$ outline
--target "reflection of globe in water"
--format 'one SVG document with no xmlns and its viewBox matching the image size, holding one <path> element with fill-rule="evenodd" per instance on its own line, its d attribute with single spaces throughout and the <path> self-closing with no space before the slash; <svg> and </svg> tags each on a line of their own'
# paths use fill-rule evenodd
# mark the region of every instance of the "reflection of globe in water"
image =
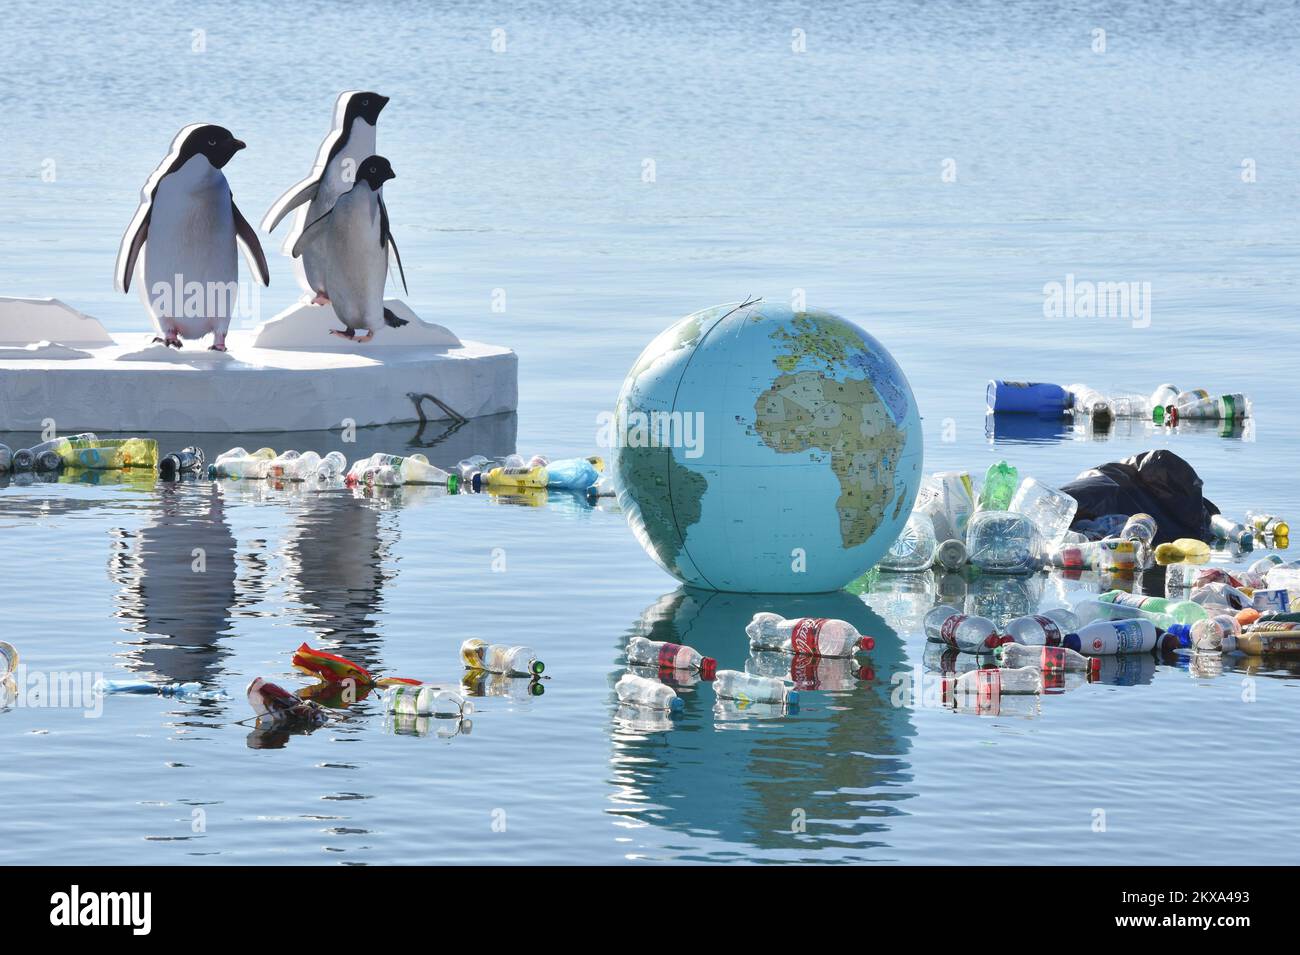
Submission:
<svg viewBox="0 0 1300 955">
<path fill-rule="evenodd" d="M 854 324 L 822 310 L 796 311 L 781 305 L 717 306 L 689 315 L 659 335 L 642 353 L 625 381 L 617 403 L 619 500 L 639 541 L 657 562 L 685 583 L 717 590 L 743 592 L 824 592 L 841 588 L 874 564 L 896 538 L 909 516 L 922 471 L 922 435 L 915 400 L 902 370 L 878 341 Z"/>
</svg>

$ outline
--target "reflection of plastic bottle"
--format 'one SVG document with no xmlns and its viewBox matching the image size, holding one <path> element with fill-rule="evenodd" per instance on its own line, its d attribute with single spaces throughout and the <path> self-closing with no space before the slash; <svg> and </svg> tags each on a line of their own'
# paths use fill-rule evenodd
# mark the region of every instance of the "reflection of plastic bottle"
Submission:
<svg viewBox="0 0 1300 955">
<path fill-rule="evenodd" d="M 850 657 L 857 649 L 870 650 L 874 648 L 874 638 L 860 634 L 853 625 L 843 620 L 822 618 L 785 619 L 774 613 L 760 612 L 755 615 L 745 629 L 752 649 L 779 650 L 793 654 L 829 657 Z"/>
<path fill-rule="evenodd" d="M 443 718 L 469 716 L 473 711 L 473 705 L 460 694 L 449 688 L 430 685 L 399 684 L 392 687 L 383 694 L 385 710 L 389 713 L 402 716 L 428 716 Z"/>
<path fill-rule="evenodd" d="M 530 648 L 522 646 L 492 645 L 479 638 L 470 638 L 463 642 L 460 650 L 461 658 L 467 667 L 497 673 L 524 675 L 541 675 L 546 668 Z"/>
<path fill-rule="evenodd" d="M 1073 613 L 1067 610 L 1055 608 L 1041 613 L 1019 617 L 1007 622 L 1004 628 L 1006 634 L 1019 644 L 1034 646 L 1058 646 L 1062 644 L 1065 634 L 1072 631 L 1077 625 L 1077 621 Z"/>
<path fill-rule="evenodd" d="M 1002 641 L 992 621 L 984 617 L 961 614 L 956 608 L 946 605 L 938 605 L 927 613 L 924 620 L 924 628 L 929 641 L 943 643 L 962 652 L 974 653 L 989 652 Z"/>
<path fill-rule="evenodd" d="M 714 689 L 718 697 L 756 703 L 772 703 L 793 706 L 797 705 L 800 694 L 780 679 L 757 676 L 734 670 L 719 670 L 716 675 Z"/>
<path fill-rule="evenodd" d="M 937 545 L 932 519 L 924 513 L 914 511 L 909 517 L 902 531 L 877 564 L 882 570 L 897 571 L 919 571 L 928 569 L 932 566 Z"/>
<path fill-rule="evenodd" d="M 1058 671 L 1085 672 L 1095 676 L 1100 673 L 1100 660 L 1095 657 L 1088 657 L 1072 649 L 1061 646 L 1028 646 L 1015 643 L 998 646 L 993 653 L 1000 667 L 1011 668 L 1033 667 L 1045 671 L 1053 670 Z"/>
<path fill-rule="evenodd" d="M 816 657 L 804 655 L 792 655 L 778 651 L 754 651 L 745 664 L 745 671 L 751 675 L 776 678 L 792 683 L 798 692 L 815 690 L 844 691 L 856 689 L 859 681 L 869 681 L 876 677 L 870 665 L 858 665 L 856 659 L 847 657 Z"/>
<path fill-rule="evenodd" d="M 984 668 L 970 671 L 957 677 L 944 677 L 942 681 L 942 699 L 947 704 L 954 704 L 957 697 L 978 697 L 991 702 L 1001 695 L 1039 694 L 1042 688 L 1042 678 L 1039 670 L 1032 667 L 1023 667 L 1018 669 Z"/>
<path fill-rule="evenodd" d="M 1246 548 L 1253 544 L 1253 533 L 1241 523 L 1235 522 L 1221 514 L 1217 514 L 1211 517 L 1210 526 L 1212 532 L 1216 538 L 1230 541 Z"/>
<path fill-rule="evenodd" d="M 1022 515 L 1006 511 L 984 510 L 973 515 L 967 530 L 966 547 L 970 563 L 987 573 L 1032 573 L 1041 567 L 1041 536 L 1034 522 Z"/>
<path fill-rule="evenodd" d="M 984 483 L 979 494 L 977 510 L 1008 511 L 1018 483 L 1018 470 L 1003 460 L 989 466 L 985 476 Z"/>
<path fill-rule="evenodd" d="M 685 704 L 672 688 L 660 682 L 626 672 L 616 684 L 615 691 L 620 703 L 660 710 L 680 710 Z"/>
<path fill-rule="evenodd" d="M 638 636 L 629 641 L 626 653 L 628 663 L 634 665 L 657 666 L 694 671 L 698 671 L 704 680 L 711 680 L 716 672 L 716 659 L 709 657 L 705 657 L 692 647 L 666 642 L 654 641 Z"/>
<path fill-rule="evenodd" d="M 460 681 L 465 695 L 473 697 L 503 697 L 518 703 L 525 703 L 545 693 L 545 684 L 534 677 L 518 676 L 490 673 L 479 670 L 467 670 Z"/>
<path fill-rule="evenodd" d="M 1060 540 L 1070 528 L 1078 507 L 1078 501 L 1068 494 L 1044 484 L 1031 477 L 1025 479 L 1017 489 L 1010 503 L 1009 510 L 1026 516 L 1036 524 L 1045 542 L 1050 544 Z"/>
</svg>

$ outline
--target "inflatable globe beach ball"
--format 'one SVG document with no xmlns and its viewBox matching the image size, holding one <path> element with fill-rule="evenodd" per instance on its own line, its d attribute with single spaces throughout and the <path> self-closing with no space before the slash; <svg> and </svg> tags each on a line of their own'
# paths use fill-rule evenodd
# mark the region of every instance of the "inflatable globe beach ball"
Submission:
<svg viewBox="0 0 1300 955">
<path fill-rule="evenodd" d="M 922 435 L 916 403 L 907 379 L 888 351 L 861 327 L 828 312 L 758 303 L 712 307 L 687 316 L 653 339 L 625 379 L 615 409 L 615 465 L 620 503 L 637 538 L 654 560 L 687 585 L 721 591 L 749 593 L 817 593 L 838 590 L 872 567 L 899 535 L 911 511 L 922 473 Z"/>
</svg>

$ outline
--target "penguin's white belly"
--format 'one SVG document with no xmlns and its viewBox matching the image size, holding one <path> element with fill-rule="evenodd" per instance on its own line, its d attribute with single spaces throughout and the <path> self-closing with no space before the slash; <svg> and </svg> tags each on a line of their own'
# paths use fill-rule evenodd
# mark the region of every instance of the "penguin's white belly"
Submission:
<svg viewBox="0 0 1300 955">
<path fill-rule="evenodd" d="M 347 144 L 327 165 L 323 173 L 315 196 L 299 216 L 289 240 L 290 249 L 303 229 L 331 210 L 339 198 L 351 190 L 360 162 L 374 154 L 376 146 L 376 129 L 362 120 L 355 120 Z M 321 249 L 303 249 L 301 282 L 308 291 L 320 291 L 324 289 L 326 262 Z"/>
<path fill-rule="evenodd" d="M 317 249 L 320 263 L 325 270 L 325 290 L 338 317 L 349 329 L 379 329 L 383 319 L 383 299 L 387 273 L 387 253 L 380 243 L 380 218 L 377 199 L 369 187 L 363 186 L 364 196 L 349 194 L 340 200 L 331 216 L 330 229 L 314 245 Z"/>
<path fill-rule="evenodd" d="M 196 184 L 170 181 L 182 177 L 184 172 L 168 176 L 160 183 L 152 205 L 151 218 L 143 256 L 145 282 L 141 292 L 160 329 L 164 322 L 173 323 L 184 338 L 198 338 L 214 330 L 223 331 L 228 327 L 238 296 L 238 256 L 230 192 L 223 175 L 215 182 Z"/>
</svg>

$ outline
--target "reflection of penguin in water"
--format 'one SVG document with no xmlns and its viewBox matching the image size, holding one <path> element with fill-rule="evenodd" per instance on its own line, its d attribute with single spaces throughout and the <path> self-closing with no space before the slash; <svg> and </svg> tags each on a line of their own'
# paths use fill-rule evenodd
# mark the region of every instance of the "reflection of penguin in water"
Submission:
<svg viewBox="0 0 1300 955">
<path fill-rule="evenodd" d="M 875 649 L 857 658 L 874 669 L 874 678 L 847 689 L 802 692 L 798 716 L 763 720 L 762 732 L 728 732 L 714 712 L 714 694 L 700 685 L 680 692 L 686 704 L 669 736 L 674 752 L 665 756 L 662 742 L 654 733 L 638 738 L 614 734 L 612 763 L 619 791 L 637 794 L 627 802 L 627 812 L 641 821 L 682 831 L 716 833 L 726 840 L 763 849 L 802 850 L 815 859 L 817 849 L 841 847 L 851 831 L 865 847 L 887 830 L 893 801 L 903 797 L 910 776 L 906 757 L 914 731 L 909 708 L 892 705 L 891 676 L 908 666 L 902 640 L 856 596 L 843 592 L 814 595 L 749 595 L 680 588 L 649 607 L 616 649 L 621 654 L 630 635 L 689 645 L 717 659 L 719 669 L 746 670 L 752 655 L 743 629 L 757 611 L 771 611 L 789 618 L 805 616 L 841 618 L 875 639 Z M 791 833 L 791 812 L 796 806 L 807 812 L 808 832 L 797 836 Z M 740 726 L 748 703 L 733 704 L 727 726 Z M 611 672 L 611 687 L 623 670 Z M 791 656 L 792 679 L 799 663 Z M 817 820 L 835 820 L 821 827 Z"/>
<path fill-rule="evenodd" d="M 346 331 L 330 330 L 333 334 L 363 342 L 370 341 L 381 321 L 393 328 L 408 324 L 384 306 L 384 293 L 388 272 L 388 254 L 391 249 L 401 272 L 401 259 L 391 234 L 389 217 L 382 195 L 383 183 L 396 177 L 387 159 L 380 156 L 369 156 L 359 165 L 355 186 L 335 202 L 333 208 L 308 225 L 292 248 L 295 257 L 314 249 L 324 270 L 323 286 L 336 314 L 346 327 Z M 354 337 L 358 330 L 366 332 L 360 337 Z"/>
<path fill-rule="evenodd" d="M 375 508 L 351 496 L 313 495 L 296 521 L 295 532 L 286 544 L 289 596 L 304 606 L 304 625 L 324 637 L 341 641 L 349 647 L 349 658 L 368 668 L 379 663 L 376 654 L 368 648 L 379 640 L 374 630 L 385 576 L 383 565 L 389 544 L 380 535 L 392 532 L 381 530 L 381 513 Z"/>
<path fill-rule="evenodd" d="M 290 188 L 270 207 L 261 226 L 270 234 L 286 215 L 296 209 L 295 224 L 284 246 L 286 253 L 293 248 L 305 227 L 331 210 L 338 198 L 352 188 L 360 162 L 376 152 L 376 126 L 379 115 L 390 99 L 370 91 L 345 91 L 336 99 L 333 128 L 321 145 L 313 170 L 306 178 Z M 330 300 L 324 284 L 326 269 L 322 252 L 308 248 L 302 257 L 299 280 L 304 289 L 313 294 L 312 304 L 328 304 Z"/>
<path fill-rule="evenodd" d="M 141 635 L 141 643 L 130 651 L 130 669 L 151 669 L 164 682 L 210 681 L 216 677 L 223 654 L 217 642 L 230 626 L 230 609 L 236 601 L 235 539 L 225 519 L 222 498 L 215 488 L 208 494 L 196 486 L 160 487 L 159 511 L 138 533 L 135 551 L 124 558 L 119 576 L 124 588 L 118 599 L 120 615 L 136 621 L 132 629 Z"/>
<path fill-rule="evenodd" d="M 269 271 L 257 234 L 236 207 L 222 169 L 245 144 L 220 125 L 190 125 L 178 133 L 167 156 L 146 182 L 137 212 L 123 237 L 114 278 L 119 291 L 128 292 L 138 257 L 143 253 L 144 283 L 140 291 L 166 345 L 181 348 L 181 338 L 198 339 L 211 332 L 215 336 L 211 350 L 224 351 L 227 332 L 238 296 L 238 244 L 242 244 L 263 285 L 269 285 Z"/>
</svg>

